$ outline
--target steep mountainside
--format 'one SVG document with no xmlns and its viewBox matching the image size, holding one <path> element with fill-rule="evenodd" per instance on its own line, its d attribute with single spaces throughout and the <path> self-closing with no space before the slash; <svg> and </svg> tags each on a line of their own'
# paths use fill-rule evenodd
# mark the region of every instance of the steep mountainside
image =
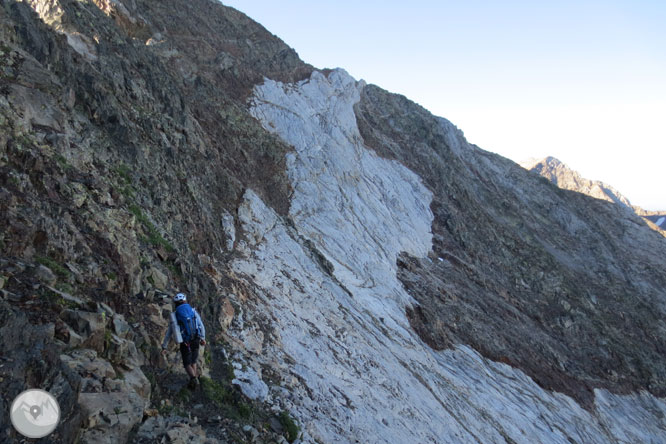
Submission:
<svg viewBox="0 0 666 444">
<path fill-rule="evenodd" d="M 55 394 L 62 410 L 60 427 L 42 442 L 189 442 L 546 443 L 626 443 L 666 441 L 666 272 L 663 267 L 666 239 L 622 207 L 562 189 L 505 159 L 468 144 L 459 130 L 405 98 L 355 80 L 342 70 L 320 71 L 300 61 L 294 50 L 244 15 L 213 0 L 2 0 L 0 15 L 0 205 L 4 217 L 0 229 L 0 409 L 7 412 L 15 395 L 32 386 Z M 200 360 L 205 377 L 201 389 L 190 393 L 175 349 L 164 359 L 159 351 L 175 291 L 185 291 L 205 319 L 209 340 Z M 0 418 L 0 443 L 21 441 L 6 415 Z"/>
<path fill-rule="evenodd" d="M 552 157 L 548 157 L 541 160 L 532 160 L 521 163 L 523 167 L 540 175 L 546 178 L 559 187 L 565 189 L 582 193 L 595 198 L 613 202 L 628 208 L 651 223 L 650 226 L 653 228 L 657 227 L 662 229 L 666 227 L 663 223 L 659 224 L 660 218 L 666 214 L 663 212 L 646 211 L 639 207 L 631 204 L 628 199 L 612 187 L 599 181 L 594 181 L 584 178 L 577 172 L 571 169 L 560 161 Z"/>
</svg>

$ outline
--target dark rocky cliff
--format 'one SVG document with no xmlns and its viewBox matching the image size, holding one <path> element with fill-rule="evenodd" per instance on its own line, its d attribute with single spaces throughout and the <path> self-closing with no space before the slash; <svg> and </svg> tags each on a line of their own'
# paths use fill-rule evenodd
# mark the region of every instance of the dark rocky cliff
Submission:
<svg viewBox="0 0 666 444">
<path fill-rule="evenodd" d="M 277 442 L 296 433 L 287 411 L 297 411 L 306 442 L 329 440 L 319 409 L 306 410 L 303 397 L 315 403 L 334 391 L 311 385 L 294 368 L 304 365 L 293 356 L 272 360 L 265 350 L 280 346 L 277 313 L 267 309 L 260 283 L 249 280 L 229 264 L 256 249 L 247 212 L 252 190 L 303 249 L 321 273 L 349 294 L 317 238 L 305 238 L 291 209 L 294 189 L 287 163 L 295 149 L 249 113 L 253 88 L 267 78 L 292 85 L 316 72 L 279 39 L 242 14 L 215 1 L 3 0 L 0 12 L 0 207 L 4 218 L 0 227 L 0 334 L 0 408 L 7 412 L 13 398 L 27 387 L 43 387 L 59 397 L 63 423 L 46 442 L 152 442 L 163 438 L 239 442 Z M 403 253 L 398 260 L 398 277 L 415 302 L 403 307 L 413 331 L 435 352 L 466 344 L 486 358 L 519 369 L 548 391 L 565 393 L 593 413 L 596 388 L 620 395 L 644 391 L 656 397 L 666 397 L 666 273 L 662 267 L 666 241 L 637 218 L 613 205 L 558 188 L 505 159 L 468 145 L 455 127 L 403 98 L 366 85 L 354 110 L 363 145 L 415 172 L 432 195 L 432 250 L 426 259 Z M 202 362 L 208 383 L 195 395 L 180 389 L 179 361 L 160 357 L 159 348 L 170 306 L 164 294 L 186 291 L 203 314 L 211 341 Z M 341 442 L 351 442 L 356 433 L 373 433 L 363 420 L 344 422 L 335 429 Z M 0 419 L 0 441 L 18 441 L 6 415 Z M 347 334 L 342 327 L 328 339 L 337 358 L 336 342 Z M 359 415 L 348 393 L 341 390 L 344 408 Z M 409 415 L 387 412 L 382 427 Z M 509 429 L 488 420 L 486 425 L 509 437 Z M 382 317 L 378 331 L 392 340 Z M 251 394 L 270 386 L 271 396 Z M 301 290 L 309 284 L 290 277 Z M 462 418 L 462 429 L 475 429 Z"/>
<path fill-rule="evenodd" d="M 146 373 L 165 365 L 156 351 L 164 329 L 159 293 L 179 289 L 196 296 L 194 304 L 201 308 L 214 336 L 221 305 L 216 302 L 221 290 L 206 272 L 207 257 L 224 255 L 226 240 L 221 219 L 226 209 L 233 211 L 245 187 L 252 187 L 283 214 L 286 210 L 289 188 L 284 169 L 285 144 L 265 132 L 245 110 L 245 100 L 253 85 L 267 75 L 291 81 L 309 74 L 311 68 L 300 61 L 294 51 L 244 15 L 211 1 L 177 2 L 3 2 L 0 11 L 1 68 L 0 85 L 1 207 L 3 218 L 0 234 L 2 253 L 3 316 L 14 321 L 3 323 L 3 380 L 3 410 L 24 387 L 41 386 L 64 396 L 61 405 L 66 422 L 55 437 L 69 443 L 84 427 L 94 428 L 76 403 L 76 391 L 89 391 L 58 357 L 73 346 L 91 348 L 110 360 L 110 333 L 126 348 L 125 339 L 136 344 L 136 356 L 118 358 L 114 365 L 147 366 Z M 68 309 L 94 314 L 108 310 L 105 323 L 80 325 L 65 317 Z M 112 329 L 112 313 L 134 325 L 127 337 Z M 142 406 L 128 428 L 108 439 L 125 439 L 129 430 L 143 414 Z M 14 341 L 11 332 L 27 331 L 25 339 Z M 25 350 L 34 335 L 42 346 Z M 14 435 L 4 414 L 2 431 Z M 103 393 L 117 390 L 104 386 Z"/>
<path fill-rule="evenodd" d="M 427 343 L 440 348 L 461 342 L 469 344 L 488 358 L 518 366 L 547 389 L 567 393 L 589 407 L 593 400 L 593 388 L 602 387 L 622 392 L 645 389 L 658 396 L 665 396 L 662 328 L 661 312 L 654 306 L 664 307 L 665 274 L 659 269 L 661 258 L 653 252 L 664 245 L 660 235 L 649 231 L 640 218 L 617 206 L 556 188 L 538 177 L 529 175 L 511 161 L 470 146 L 460 155 L 465 143 L 454 127 L 400 96 L 391 95 L 375 87 L 367 87 L 358 106 L 359 126 L 366 143 L 385 156 L 398 159 L 417 172 L 434 192 L 433 211 L 434 254 L 444 261 L 429 261 L 403 257 L 399 277 L 420 303 L 418 309 L 408 312 L 411 322 Z"/>
</svg>

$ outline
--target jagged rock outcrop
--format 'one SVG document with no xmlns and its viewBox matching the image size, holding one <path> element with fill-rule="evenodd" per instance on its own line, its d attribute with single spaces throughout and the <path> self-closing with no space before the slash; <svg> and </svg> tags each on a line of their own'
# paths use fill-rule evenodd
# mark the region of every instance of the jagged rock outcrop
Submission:
<svg viewBox="0 0 666 444">
<path fill-rule="evenodd" d="M 0 230 L 1 404 L 6 407 L 26 387 L 42 387 L 58 397 L 64 418 L 50 442 L 258 441 L 345 442 L 564 442 L 591 443 L 658 442 L 664 439 L 666 410 L 665 239 L 618 206 L 558 188 L 512 162 L 469 145 L 457 128 L 404 98 L 355 80 L 342 70 L 320 71 L 300 61 L 294 51 L 244 15 L 215 1 L 2 0 L 0 24 L 0 210 L 6 216 Z M 163 358 L 158 350 L 171 308 L 168 293 L 186 291 L 204 318 L 209 334 L 200 362 L 207 376 L 198 392 L 183 389 L 184 373 L 175 352 Z M 4 418 L 2 440 L 19 438 Z"/>
<path fill-rule="evenodd" d="M 523 167 L 539 174 L 561 188 L 582 193 L 593 197 L 622 205 L 629 208 L 632 208 L 630 201 L 618 191 L 611 186 L 600 181 L 595 181 L 583 178 L 580 174 L 568 167 L 556 158 L 549 157 L 539 160 L 531 160 L 521 163 Z"/>
<path fill-rule="evenodd" d="M 550 157 L 540 160 L 531 160 L 521 163 L 523 167 L 540 175 L 546 178 L 559 187 L 565 189 L 582 193 L 598 199 L 609 201 L 625 207 L 629 209 L 645 219 L 653 229 L 657 228 L 663 230 L 666 226 L 664 224 L 666 213 L 657 211 L 647 211 L 635 205 L 632 205 L 629 200 L 611 186 L 599 181 L 595 181 L 583 178 L 579 173 L 571 169 L 557 159 Z"/>
</svg>

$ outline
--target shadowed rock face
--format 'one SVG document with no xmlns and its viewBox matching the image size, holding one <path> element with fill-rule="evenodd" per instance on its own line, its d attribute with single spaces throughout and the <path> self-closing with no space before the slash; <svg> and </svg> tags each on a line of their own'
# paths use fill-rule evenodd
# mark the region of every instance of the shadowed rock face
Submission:
<svg viewBox="0 0 666 444">
<path fill-rule="evenodd" d="M 3 95 L 0 141 L 3 148 L 2 214 L 13 214 L 3 229 L 3 252 L 15 257 L 50 256 L 61 262 L 79 263 L 81 270 L 95 270 L 83 280 L 92 287 L 108 288 L 104 274 L 117 276 L 107 298 L 120 300 L 141 290 L 142 273 L 139 249 L 140 232 L 153 225 L 152 243 L 143 262 L 157 260 L 161 273 L 182 268 L 176 262 L 197 263 L 196 253 L 209 253 L 225 242 L 219 230 L 222 209 L 235 207 L 245 187 L 252 187 L 283 215 L 287 212 L 289 188 L 284 165 L 287 146 L 263 130 L 244 109 L 245 94 L 266 75 L 292 81 L 312 69 L 299 61 L 296 53 L 257 24 L 236 11 L 211 1 L 197 0 L 193 2 L 98 2 L 3 2 L 0 18 L 3 45 L 0 85 Z M 70 35 L 90 44 L 86 51 L 71 42 Z M 164 246 L 182 248 L 183 253 L 176 255 Z"/>
<path fill-rule="evenodd" d="M 228 240 L 221 223 L 224 214 L 234 213 L 245 187 L 251 187 L 280 214 L 287 214 L 289 191 L 284 162 L 289 147 L 265 131 L 246 111 L 245 98 L 253 85 L 267 76 L 294 81 L 312 70 L 289 47 L 243 15 L 214 1 L 172 2 L 134 1 L 2 1 L 0 9 L 0 138 L 0 289 L 15 311 L 26 314 L 31 323 L 56 330 L 43 342 L 53 356 L 41 360 L 55 370 L 50 373 L 35 365 L 36 373 L 16 372 L 0 381 L 0 390 L 13 396 L 28 385 L 62 392 L 56 376 L 60 354 L 69 347 L 97 349 L 100 359 L 122 366 L 126 384 L 146 378 L 134 362 L 130 373 L 125 351 L 138 349 L 145 372 L 156 372 L 163 363 L 155 350 L 164 333 L 166 304 L 161 304 L 155 292 L 180 290 L 190 294 L 214 336 L 219 307 L 216 303 L 229 276 L 211 276 L 211 268 L 200 263 L 225 254 Z M 135 409 L 119 435 L 100 432 L 94 422 L 82 417 L 108 414 L 77 395 L 98 391 L 113 393 L 114 404 L 104 406 L 113 410 L 134 392 L 108 377 L 109 385 L 90 388 L 68 387 L 67 422 L 53 441 L 71 442 L 84 429 L 90 429 L 86 439 L 124 440 L 134 422 L 142 420 L 142 407 Z M 96 314 L 102 302 L 125 316 L 134 325 L 128 339 L 108 335 L 110 326 L 102 331 L 77 330 L 71 310 L 87 315 Z M 15 368 L 23 369 L 41 356 L 18 354 Z M 32 274 L 40 262 L 52 271 Z M 15 264 L 21 264 L 23 273 L 11 271 Z M 142 387 L 140 397 L 151 398 Z"/>
<path fill-rule="evenodd" d="M 399 278 L 420 305 L 407 310 L 410 322 L 426 343 L 439 350 L 460 343 L 470 345 L 488 358 L 520 367 L 544 388 L 569 394 L 590 408 L 593 398 L 592 389 L 602 387 L 620 393 L 643 389 L 659 396 L 666 396 L 666 345 L 664 323 L 666 273 L 660 265 L 665 245 L 664 238 L 646 227 L 638 217 L 612 204 L 559 189 L 511 162 L 467 144 L 458 130 L 401 96 L 390 94 L 374 86 L 365 87 L 356 109 L 360 131 L 367 145 L 388 158 L 397 159 L 421 176 L 433 193 L 433 256 L 425 260 L 403 255 L 399 261 Z"/>
</svg>

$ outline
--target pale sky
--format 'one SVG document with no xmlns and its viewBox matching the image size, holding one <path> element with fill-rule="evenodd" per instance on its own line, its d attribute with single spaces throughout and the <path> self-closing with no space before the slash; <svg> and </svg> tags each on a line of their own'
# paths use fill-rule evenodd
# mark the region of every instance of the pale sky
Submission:
<svg viewBox="0 0 666 444">
<path fill-rule="evenodd" d="M 485 1 L 383 0 L 319 2 L 300 0 L 235 0 L 222 2 L 244 12 L 296 50 L 302 59 L 318 68 L 345 68 L 352 76 L 404 95 L 461 128 L 469 142 L 518 162 L 533 157 L 555 156 L 589 179 L 601 180 L 616 188 L 633 203 L 649 210 L 666 210 L 666 27 L 666 0 L 602 1 Z"/>
</svg>

